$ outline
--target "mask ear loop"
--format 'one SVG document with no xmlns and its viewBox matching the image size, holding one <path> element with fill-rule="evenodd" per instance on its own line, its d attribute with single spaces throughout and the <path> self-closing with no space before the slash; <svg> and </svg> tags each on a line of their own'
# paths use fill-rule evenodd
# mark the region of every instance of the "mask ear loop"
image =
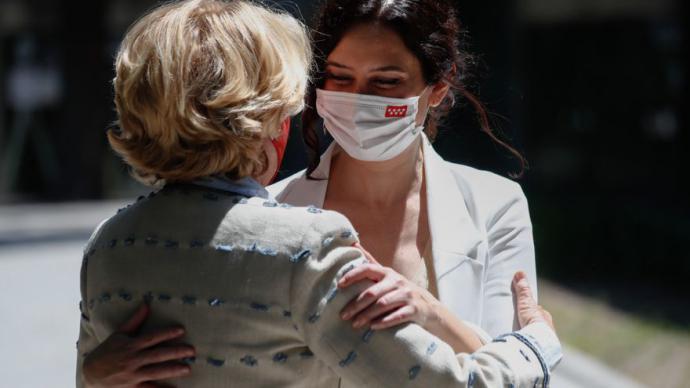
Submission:
<svg viewBox="0 0 690 388">
<path fill-rule="evenodd" d="M 415 119 L 415 124 L 416 126 L 413 132 L 415 135 L 417 131 L 422 132 L 426 124 L 429 114 L 429 113 L 432 109 L 436 107 L 429 104 L 425 113 L 424 119 L 420 125 L 416 125 L 416 121 Z M 417 103 L 417 110 L 419 110 L 419 102 L 424 94 L 428 90 L 432 90 L 433 93 L 432 85 L 428 84 L 427 84 L 420 94 Z M 430 95 L 429 98 L 431 97 Z"/>
</svg>

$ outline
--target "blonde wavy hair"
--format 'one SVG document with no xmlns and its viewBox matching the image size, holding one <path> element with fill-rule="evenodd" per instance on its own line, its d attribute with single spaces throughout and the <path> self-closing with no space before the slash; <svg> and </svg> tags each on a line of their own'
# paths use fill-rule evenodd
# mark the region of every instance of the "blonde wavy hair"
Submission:
<svg viewBox="0 0 690 388">
<path fill-rule="evenodd" d="M 117 127 L 108 131 L 108 138 L 112 148 L 131 166 L 133 175 L 142 182 L 149 184 L 192 180 L 199 177 L 222 174 L 235 178 L 259 175 L 265 168 L 265 156 L 261 148 L 264 139 L 278 136 L 281 121 L 302 111 L 311 55 L 308 35 L 305 26 L 287 13 L 271 10 L 252 2 L 243 0 L 188 0 L 166 4 L 151 11 L 131 26 L 122 43 L 115 64 L 116 76 L 114 80 L 115 102 L 118 115 Z"/>
</svg>

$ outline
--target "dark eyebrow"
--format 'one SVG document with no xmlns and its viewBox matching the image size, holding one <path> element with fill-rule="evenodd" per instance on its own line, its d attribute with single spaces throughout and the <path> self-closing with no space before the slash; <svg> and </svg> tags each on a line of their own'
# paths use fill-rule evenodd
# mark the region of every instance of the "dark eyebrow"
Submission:
<svg viewBox="0 0 690 388">
<path fill-rule="evenodd" d="M 403 69 L 397 66 L 393 65 L 387 65 L 389 66 L 385 66 L 377 68 L 371 71 L 396 71 L 405 73 L 407 72 Z M 343 64 L 336 62 L 331 61 L 327 61 L 325 65 L 330 66 L 352 70 L 352 68 Z"/>
<path fill-rule="evenodd" d="M 342 64 L 335 62 L 331 61 L 327 61 L 326 64 L 328 66 L 332 66 L 340 68 L 351 69 L 353 69 L 352 68 Z"/>
<path fill-rule="evenodd" d="M 389 66 L 380 67 L 373 70 L 374 71 L 396 71 L 405 73 L 406 71 L 403 69 L 397 66 L 393 65 L 389 65 Z"/>
</svg>

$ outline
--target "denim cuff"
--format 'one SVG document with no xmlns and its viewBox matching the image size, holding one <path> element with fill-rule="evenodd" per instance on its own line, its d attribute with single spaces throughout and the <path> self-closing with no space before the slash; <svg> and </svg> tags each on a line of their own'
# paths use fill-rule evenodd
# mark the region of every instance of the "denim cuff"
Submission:
<svg viewBox="0 0 690 388">
<path fill-rule="evenodd" d="M 563 357 L 561 343 L 552 328 L 543 322 L 538 322 L 529 325 L 517 332 L 528 339 L 536 347 L 539 352 L 538 356 L 542 357 L 547 367 L 552 370 L 556 367 Z"/>
</svg>

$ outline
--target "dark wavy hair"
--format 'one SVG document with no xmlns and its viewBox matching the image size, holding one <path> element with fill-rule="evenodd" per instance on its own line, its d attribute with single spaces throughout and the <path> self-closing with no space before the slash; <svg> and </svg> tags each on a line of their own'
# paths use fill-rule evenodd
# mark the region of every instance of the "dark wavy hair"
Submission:
<svg viewBox="0 0 690 388">
<path fill-rule="evenodd" d="M 515 176 L 522 176 L 526 166 L 526 160 L 520 153 L 496 136 L 491 128 L 487 111 L 479 99 L 468 90 L 468 84 L 473 68 L 476 64 L 475 58 L 465 48 L 466 32 L 462 29 L 452 2 L 439 0 L 327 0 L 318 12 L 312 39 L 314 48 L 315 60 L 307 93 L 307 104 L 302 116 L 302 131 L 309 162 L 306 175 L 311 178 L 311 173 L 318 167 L 320 146 L 316 126 L 318 119 L 316 108 L 316 89 L 323 87 L 327 57 L 335 48 L 345 33 L 355 26 L 366 23 L 377 23 L 387 26 L 398 33 L 407 47 L 420 61 L 424 78 L 427 84 L 434 84 L 443 81 L 451 87 L 445 100 L 437 107 L 430 110 L 425 125 L 425 133 L 433 142 L 438 132 L 438 126 L 453 107 L 458 96 L 462 97 L 474 107 L 481 128 L 491 139 L 505 148 L 520 161 L 521 169 Z"/>
</svg>

